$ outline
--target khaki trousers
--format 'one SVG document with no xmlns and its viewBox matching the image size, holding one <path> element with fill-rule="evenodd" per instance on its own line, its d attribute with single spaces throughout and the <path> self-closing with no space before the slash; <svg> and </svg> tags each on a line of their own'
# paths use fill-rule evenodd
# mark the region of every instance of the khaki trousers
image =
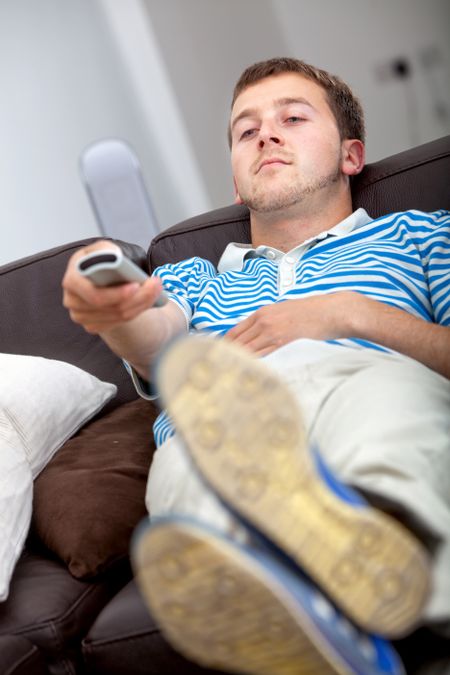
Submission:
<svg viewBox="0 0 450 675">
<path fill-rule="evenodd" d="M 286 382 L 296 396 L 311 442 L 317 445 L 323 458 L 339 478 L 363 492 L 372 504 L 394 515 L 417 534 L 431 551 L 433 588 L 422 622 L 450 634 L 450 381 L 411 359 L 397 354 L 388 354 L 369 349 L 359 350 L 298 339 L 264 358 L 264 362 Z M 181 441 L 175 436 L 162 445 L 155 454 L 147 485 L 146 504 L 151 515 L 174 513 L 189 515 L 223 530 L 236 537 L 245 538 L 244 531 L 203 482 L 192 466 Z"/>
</svg>

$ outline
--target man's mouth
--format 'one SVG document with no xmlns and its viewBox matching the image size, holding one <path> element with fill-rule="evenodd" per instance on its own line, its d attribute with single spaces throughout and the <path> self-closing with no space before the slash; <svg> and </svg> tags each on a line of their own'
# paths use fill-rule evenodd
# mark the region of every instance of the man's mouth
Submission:
<svg viewBox="0 0 450 675">
<path fill-rule="evenodd" d="M 256 173 L 258 173 L 266 166 L 276 164 L 287 165 L 291 163 L 286 160 L 278 157 L 271 157 L 264 160 L 258 165 Z"/>
</svg>

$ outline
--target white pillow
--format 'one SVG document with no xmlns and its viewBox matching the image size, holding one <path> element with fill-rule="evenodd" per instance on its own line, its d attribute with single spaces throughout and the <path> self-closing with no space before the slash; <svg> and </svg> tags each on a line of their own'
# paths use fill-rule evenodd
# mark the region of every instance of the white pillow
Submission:
<svg viewBox="0 0 450 675">
<path fill-rule="evenodd" d="M 25 542 L 31 519 L 33 481 L 63 444 L 69 438 L 104 406 L 118 392 L 115 385 L 103 382 L 88 373 L 65 362 L 29 356 L 0 354 L 0 601 L 4 601 L 8 596 L 10 580 L 16 563 Z"/>
</svg>

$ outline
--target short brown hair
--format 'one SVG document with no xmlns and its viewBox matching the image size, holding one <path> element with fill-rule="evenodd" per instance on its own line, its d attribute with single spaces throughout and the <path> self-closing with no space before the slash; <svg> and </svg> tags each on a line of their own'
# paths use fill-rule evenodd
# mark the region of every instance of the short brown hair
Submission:
<svg viewBox="0 0 450 675">
<path fill-rule="evenodd" d="M 364 113 L 360 102 L 346 83 L 339 77 L 297 59 L 286 57 L 274 58 L 256 63 L 248 67 L 242 74 L 237 82 L 233 92 L 231 107 L 233 106 L 238 96 L 250 86 L 266 78 L 290 72 L 297 73 L 308 79 L 314 81 L 324 89 L 332 112 L 336 120 L 341 139 L 356 139 L 365 142 L 365 134 Z M 231 148 L 231 130 L 229 126 L 228 133 L 229 144 Z"/>
</svg>

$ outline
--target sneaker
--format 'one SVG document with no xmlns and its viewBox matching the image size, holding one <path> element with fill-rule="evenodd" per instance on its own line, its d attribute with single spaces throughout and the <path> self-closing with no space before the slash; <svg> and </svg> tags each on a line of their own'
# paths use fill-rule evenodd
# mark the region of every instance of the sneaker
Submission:
<svg viewBox="0 0 450 675">
<path fill-rule="evenodd" d="M 413 629 L 429 591 L 429 565 L 423 547 L 398 521 L 372 508 L 354 491 L 338 482 L 316 453 L 310 451 L 297 402 L 290 390 L 262 363 L 240 347 L 222 340 L 201 336 L 187 336 L 174 341 L 166 350 L 157 366 L 155 377 L 162 399 L 200 474 L 228 508 L 247 526 L 261 533 L 305 572 L 352 621 L 370 632 L 388 636 L 401 636 Z"/>
<path fill-rule="evenodd" d="M 391 646 L 381 638 L 365 634 L 344 618 L 314 585 L 301 574 L 297 574 L 263 551 L 240 545 L 228 538 L 187 519 L 166 518 L 151 524 L 149 520 L 138 528 L 132 541 L 132 558 L 136 581 L 155 618 L 169 642 L 187 658 L 204 666 L 230 672 L 255 675 L 356 675 L 404 675 L 402 664 Z"/>
</svg>

